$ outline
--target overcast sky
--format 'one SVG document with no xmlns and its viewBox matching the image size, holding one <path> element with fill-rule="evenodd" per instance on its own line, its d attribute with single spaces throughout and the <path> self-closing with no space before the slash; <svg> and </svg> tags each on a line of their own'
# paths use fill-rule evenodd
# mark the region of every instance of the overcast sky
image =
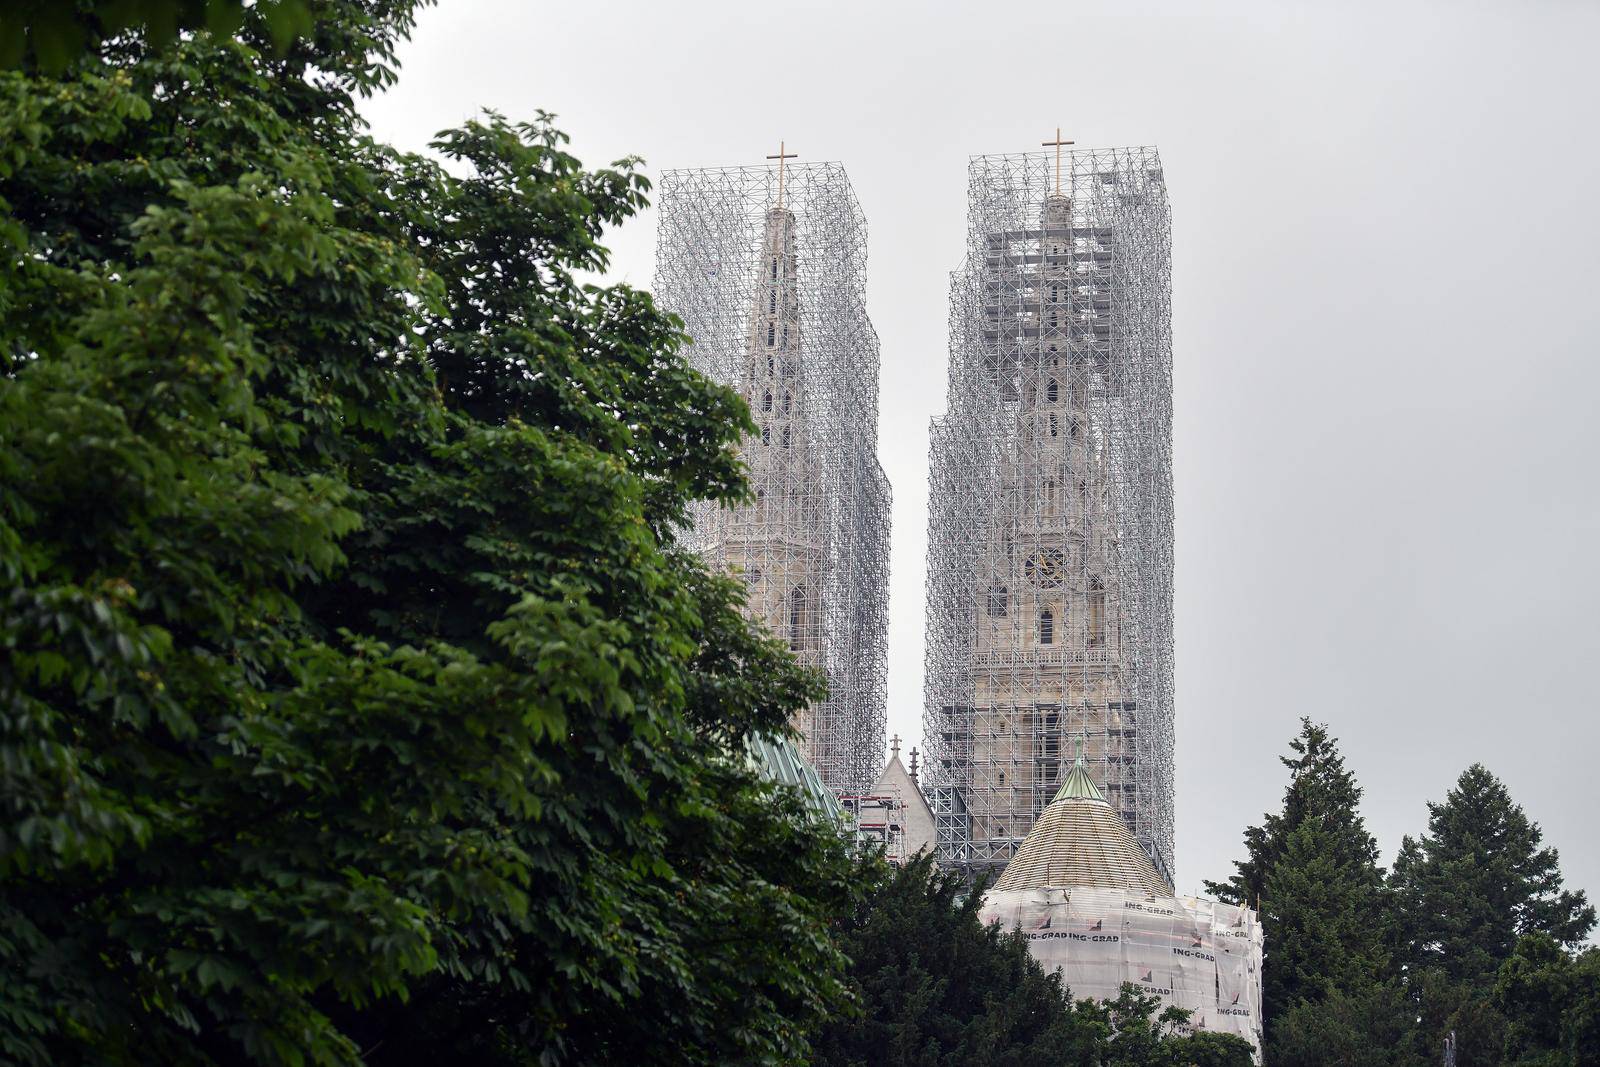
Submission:
<svg viewBox="0 0 1600 1067">
<path fill-rule="evenodd" d="M 1279 803 L 1286 776 L 1276 761 L 1303 714 L 1330 724 L 1366 791 L 1364 811 L 1388 858 L 1469 763 L 1483 761 L 1543 827 L 1572 884 L 1600 893 L 1600 605 L 1600 422 L 1593 411 L 1600 372 L 1599 4 L 1233 4 L 1197 16 L 1193 4 L 939 3 L 538 3 L 447 0 L 422 15 L 397 87 L 365 108 L 379 136 L 410 149 L 487 107 L 516 118 L 553 110 L 587 163 L 640 154 L 652 175 L 666 168 L 758 163 L 782 139 L 804 159 L 842 161 L 869 220 L 868 304 L 883 350 L 879 451 L 894 491 L 889 721 L 910 746 L 921 734 L 928 419 L 944 409 L 947 275 L 962 256 L 968 155 L 1035 150 L 1058 126 L 1081 146 L 1158 145 L 1173 207 L 1177 525 L 1177 868 L 1181 892 L 1228 873 L 1244 828 Z M 647 215 L 613 234 L 616 279 L 650 285 L 655 219 Z"/>
</svg>

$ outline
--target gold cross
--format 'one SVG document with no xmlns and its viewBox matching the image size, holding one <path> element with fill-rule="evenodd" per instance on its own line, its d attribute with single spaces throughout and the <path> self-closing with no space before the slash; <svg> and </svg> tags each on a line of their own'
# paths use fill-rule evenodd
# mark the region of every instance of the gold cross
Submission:
<svg viewBox="0 0 1600 1067">
<path fill-rule="evenodd" d="M 1055 167 L 1055 192 L 1058 197 L 1061 193 L 1061 149 L 1063 145 L 1071 145 L 1076 142 L 1069 140 L 1062 140 L 1061 135 L 1061 129 L 1057 127 L 1054 141 L 1048 142 L 1042 142 L 1042 146 L 1054 146 L 1056 150 Z"/>
<path fill-rule="evenodd" d="M 798 158 L 796 154 L 786 154 L 784 142 L 780 141 L 780 152 L 775 155 L 766 155 L 767 160 L 777 159 L 779 163 L 779 174 L 777 206 L 782 209 L 784 198 L 785 166 L 785 160 L 792 158 Z"/>
</svg>

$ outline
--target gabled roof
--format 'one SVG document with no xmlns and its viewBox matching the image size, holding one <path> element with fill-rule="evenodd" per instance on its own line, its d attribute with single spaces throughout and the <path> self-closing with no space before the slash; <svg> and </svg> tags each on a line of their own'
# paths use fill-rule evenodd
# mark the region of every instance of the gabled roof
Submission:
<svg viewBox="0 0 1600 1067">
<path fill-rule="evenodd" d="M 894 796 L 906 807 L 902 814 L 902 840 L 905 855 L 909 857 L 924 849 L 933 849 L 935 842 L 935 825 L 933 815 L 921 790 L 909 774 L 899 757 L 899 748 L 896 742 L 887 764 L 872 788 L 871 794 Z"/>
<path fill-rule="evenodd" d="M 1168 897 L 1173 891 L 1155 869 L 1152 861 L 1088 775 L 1081 748 L 1058 793 L 1031 828 L 994 887 L 995 891 L 1090 886 L 1152 892 Z"/>
</svg>

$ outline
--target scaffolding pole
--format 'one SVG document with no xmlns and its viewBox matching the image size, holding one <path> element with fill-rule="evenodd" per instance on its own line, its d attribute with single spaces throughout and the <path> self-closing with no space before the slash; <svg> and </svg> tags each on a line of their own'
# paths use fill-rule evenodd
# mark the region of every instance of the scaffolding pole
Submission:
<svg viewBox="0 0 1600 1067">
<path fill-rule="evenodd" d="M 748 588 L 747 611 L 827 679 L 828 697 L 797 716 L 803 752 L 836 794 L 868 791 L 881 769 L 885 734 L 890 491 L 877 457 L 879 348 L 865 309 L 866 230 L 864 216 L 839 163 L 789 163 L 781 148 L 779 165 L 667 171 L 660 184 L 655 298 L 681 318 L 692 341 L 688 355 L 698 370 L 741 393 L 759 428 L 740 446 L 756 501 L 733 509 L 704 504 L 694 511 L 691 543 L 713 563 L 739 574 Z"/>
<path fill-rule="evenodd" d="M 971 158 L 966 260 L 951 276 L 948 404 L 931 428 L 924 727 L 928 782 L 943 862 L 973 869 L 1003 867 L 1057 789 L 1064 759 L 1080 737 L 1096 781 L 1170 884 L 1173 872 L 1173 527 L 1171 447 L 1170 217 L 1159 156 L 1153 147 L 1060 152 Z"/>
</svg>

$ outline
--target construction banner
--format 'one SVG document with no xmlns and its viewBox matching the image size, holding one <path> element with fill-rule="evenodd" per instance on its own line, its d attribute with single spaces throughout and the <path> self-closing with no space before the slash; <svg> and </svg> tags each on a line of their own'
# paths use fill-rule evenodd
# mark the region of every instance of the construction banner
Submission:
<svg viewBox="0 0 1600 1067">
<path fill-rule="evenodd" d="M 1191 1014 L 1186 1029 L 1231 1033 L 1251 1041 L 1260 1055 L 1262 934 L 1254 911 L 1192 897 L 1175 898 L 1128 890 L 1078 887 L 988 892 L 980 918 L 1024 931 L 1032 955 L 1047 968 L 1060 969 L 1074 999 L 1113 999 L 1125 982 Z"/>
</svg>

